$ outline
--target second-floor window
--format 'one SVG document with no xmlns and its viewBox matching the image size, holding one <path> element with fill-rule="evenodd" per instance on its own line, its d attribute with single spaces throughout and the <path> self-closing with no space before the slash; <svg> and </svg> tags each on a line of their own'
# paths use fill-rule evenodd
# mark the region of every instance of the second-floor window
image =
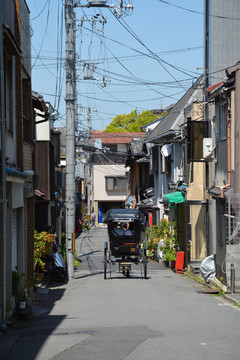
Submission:
<svg viewBox="0 0 240 360">
<path fill-rule="evenodd" d="M 225 103 L 223 103 L 219 105 L 218 110 L 218 140 L 221 140 L 226 139 L 227 135 L 227 104 Z"/>
<path fill-rule="evenodd" d="M 5 106 L 6 126 L 7 130 L 12 131 L 13 131 L 13 85 L 12 62 L 12 58 L 5 51 L 4 62 L 4 82 L 5 102 Z"/>
<path fill-rule="evenodd" d="M 126 193 L 127 191 L 128 185 L 127 178 L 123 177 L 110 177 L 110 176 L 105 178 L 106 180 L 106 191 L 109 192 L 122 192 Z"/>
</svg>

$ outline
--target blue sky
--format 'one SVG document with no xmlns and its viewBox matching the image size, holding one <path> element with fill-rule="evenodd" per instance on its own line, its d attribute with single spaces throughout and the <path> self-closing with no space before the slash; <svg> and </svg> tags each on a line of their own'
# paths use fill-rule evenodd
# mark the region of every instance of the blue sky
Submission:
<svg viewBox="0 0 240 360">
<path fill-rule="evenodd" d="M 134 10 L 128 15 L 117 19 L 109 9 L 91 8 L 76 8 L 77 23 L 76 36 L 78 91 L 79 126 L 83 131 L 86 127 L 86 120 L 87 108 L 91 107 L 92 129 L 104 129 L 117 114 L 128 114 L 134 109 L 140 113 L 145 110 L 161 108 L 177 101 L 203 71 L 203 30 L 204 18 L 203 14 L 204 0 L 171 0 L 167 1 L 155 0 L 131 0 Z M 44 96 L 45 101 L 49 101 L 60 113 L 59 120 L 55 122 L 55 126 L 65 126 L 65 59 L 64 12 L 62 0 L 26 0 L 29 7 L 32 31 L 32 89 Z M 94 80 L 84 80 L 83 62 L 95 64 Z M 90 21 L 95 15 L 100 21 L 105 17 L 107 21 L 102 32 L 102 24 L 98 21 L 93 28 Z M 112 0 L 113 5 L 118 5 L 118 0 Z M 82 0 L 80 4 L 86 4 L 87 0 Z M 80 23 L 82 16 L 84 21 Z"/>
</svg>

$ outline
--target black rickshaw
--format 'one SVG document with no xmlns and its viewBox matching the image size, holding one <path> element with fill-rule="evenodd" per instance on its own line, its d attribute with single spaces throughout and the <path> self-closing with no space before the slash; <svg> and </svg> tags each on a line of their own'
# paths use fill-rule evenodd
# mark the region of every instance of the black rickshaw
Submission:
<svg viewBox="0 0 240 360">
<path fill-rule="evenodd" d="M 111 266 L 118 262 L 119 266 L 119 272 L 121 272 L 127 277 L 129 277 L 132 265 L 133 264 L 140 264 L 141 274 L 146 280 L 147 276 L 147 265 L 146 242 L 141 240 L 141 236 L 143 232 L 145 223 L 145 216 L 137 209 L 111 209 L 107 215 L 104 222 L 108 224 L 109 242 L 105 240 L 104 249 L 104 279 L 107 279 L 107 266 L 109 266 L 110 276 L 111 278 Z M 141 271 L 143 266 L 143 272 Z"/>
</svg>

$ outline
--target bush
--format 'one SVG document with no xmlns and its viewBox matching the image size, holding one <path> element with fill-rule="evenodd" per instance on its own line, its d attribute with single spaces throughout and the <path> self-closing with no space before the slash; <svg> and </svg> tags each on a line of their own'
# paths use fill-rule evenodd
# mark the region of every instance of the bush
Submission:
<svg viewBox="0 0 240 360">
<path fill-rule="evenodd" d="M 147 244 L 147 249 L 151 251 L 152 250 L 157 251 L 157 246 L 158 242 L 162 239 L 164 244 L 160 247 L 163 252 L 163 261 L 175 261 L 178 248 L 177 233 L 177 224 L 175 223 L 171 224 L 168 220 L 164 219 L 159 221 L 158 225 L 153 225 L 146 230 L 145 233 L 148 239 Z"/>
</svg>

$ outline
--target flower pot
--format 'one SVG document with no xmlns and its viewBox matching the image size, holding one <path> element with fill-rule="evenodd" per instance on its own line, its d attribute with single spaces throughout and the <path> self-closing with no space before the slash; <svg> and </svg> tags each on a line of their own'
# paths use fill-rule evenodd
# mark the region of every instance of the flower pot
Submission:
<svg viewBox="0 0 240 360">
<path fill-rule="evenodd" d="M 18 309 L 21 310 L 25 310 L 26 308 L 26 300 L 20 300 L 18 303 Z"/>
<path fill-rule="evenodd" d="M 171 261 L 171 269 L 174 270 L 175 269 L 176 261 L 174 260 L 175 261 Z"/>
</svg>

